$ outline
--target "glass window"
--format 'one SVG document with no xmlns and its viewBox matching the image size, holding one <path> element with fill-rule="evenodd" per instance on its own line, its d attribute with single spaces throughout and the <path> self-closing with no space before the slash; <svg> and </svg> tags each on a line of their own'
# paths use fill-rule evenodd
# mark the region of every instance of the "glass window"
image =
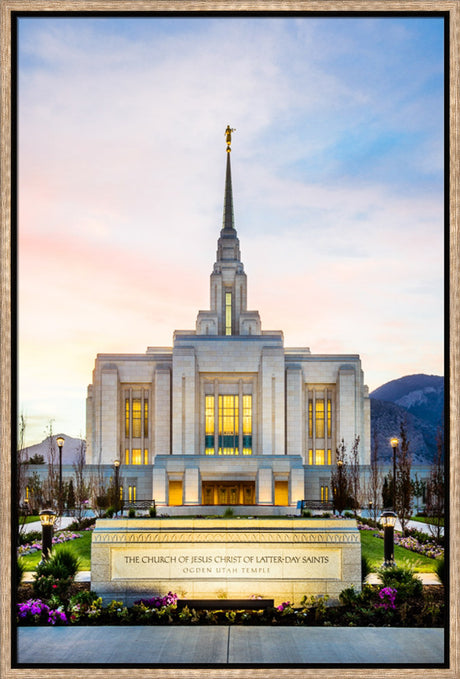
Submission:
<svg viewBox="0 0 460 679">
<path fill-rule="evenodd" d="M 125 464 L 128 465 L 130 464 L 130 458 L 129 449 L 126 449 L 125 452 Z"/>
<path fill-rule="evenodd" d="M 210 455 L 214 455 L 214 432 L 215 434 L 214 410 L 215 400 L 213 395 L 206 395 L 205 398 L 205 454 Z"/>
<path fill-rule="evenodd" d="M 312 399 L 309 399 L 308 404 L 308 434 L 310 438 L 313 436 L 313 403 Z"/>
<path fill-rule="evenodd" d="M 225 292 L 225 325 L 226 335 L 232 335 L 232 292 Z"/>
<path fill-rule="evenodd" d="M 330 465 L 332 464 L 332 453 L 331 449 L 328 449 L 327 452 L 327 464 Z"/>
<path fill-rule="evenodd" d="M 133 449 L 132 452 L 132 464 L 134 465 L 138 465 L 142 464 L 141 455 L 141 449 Z"/>
<path fill-rule="evenodd" d="M 325 463 L 325 453 L 324 449 L 316 449 L 315 454 L 315 464 L 318 465 L 324 465 Z"/>
<path fill-rule="evenodd" d="M 328 486 L 321 486 L 321 502 L 327 502 L 328 500 Z"/>
<path fill-rule="evenodd" d="M 316 438 L 324 438 L 324 399 L 317 399 L 315 406 L 316 428 Z"/>
<path fill-rule="evenodd" d="M 131 502 L 135 502 L 136 500 L 136 486 L 134 485 L 128 487 L 128 501 Z"/>
<path fill-rule="evenodd" d="M 129 439 L 130 427 L 130 403 L 129 398 L 125 398 L 125 437 Z"/>
<path fill-rule="evenodd" d="M 141 438 L 141 422 L 142 416 L 141 403 L 141 399 L 137 398 L 132 400 L 132 438 Z"/>
<path fill-rule="evenodd" d="M 123 498 L 123 486 L 120 486 L 119 489 L 120 496 L 119 498 L 122 502 Z"/>
<path fill-rule="evenodd" d="M 144 401 L 144 438 L 148 438 L 149 435 L 148 430 L 148 409 L 149 411 L 148 404 L 148 399 L 145 398 Z"/>
<path fill-rule="evenodd" d="M 238 446 L 238 417 L 239 397 L 236 395 L 219 395 L 219 400 L 218 404 L 219 410 L 219 455 L 236 455 L 239 453 Z"/>
<path fill-rule="evenodd" d="M 310 448 L 308 452 L 309 460 L 309 464 L 312 465 L 313 463 L 313 450 L 311 449 Z"/>
<path fill-rule="evenodd" d="M 243 455 L 252 455 L 252 395 L 243 395 Z"/>
<path fill-rule="evenodd" d="M 147 465 L 149 464 L 149 459 L 148 448 L 144 449 L 144 464 Z"/>
<path fill-rule="evenodd" d="M 327 399 L 327 435 L 330 439 L 331 436 L 332 428 L 332 404 L 331 399 Z"/>
</svg>

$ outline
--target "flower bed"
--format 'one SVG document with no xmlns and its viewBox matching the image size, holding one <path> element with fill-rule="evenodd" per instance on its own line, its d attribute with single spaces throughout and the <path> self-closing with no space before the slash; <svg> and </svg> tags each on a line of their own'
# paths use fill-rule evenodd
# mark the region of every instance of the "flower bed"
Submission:
<svg viewBox="0 0 460 679">
<path fill-rule="evenodd" d="M 77 539 L 82 537 L 81 534 L 68 531 L 62 531 L 52 537 L 52 545 L 61 544 L 68 541 Z M 31 543 L 26 543 L 19 546 L 17 552 L 18 556 L 23 556 L 34 553 L 42 550 L 42 545 L 41 541 L 35 541 Z"/>
<path fill-rule="evenodd" d="M 433 541 L 428 540 L 421 542 L 416 536 L 403 536 L 401 533 L 395 532 L 394 537 L 394 544 L 414 552 L 421 554 L 430 558 L 437 559 L 444 557 L 444 548 L 440 546 Z M 374 527 L 361 523 L 357 525 L 359 530 L 367 530 L 374 531 L 374 537 L 384 539 L 384 531 L 380 529 L 377 533 Z"/>
<path fill-rule="evenodd" d="M 442 626 L 444 622 L 444 603 L 441 593 L 432 591 L 425 594 L 409 590 L 407 585 L 400 584 L 399 590 L 396 586 L 364 586 L 361 593 L 350 588 L 341 592 L 339 605 L 328 605 L 327 596 L 304 598 L 300 606 L 295 607 L 289 602 L 284 602 L 278 606 L 256 610 L 197 610 L 188 607 L 178 608 L 177 595 L 171 592 L 164 596 L 140 600 L 128 608 L 122 602 L 114 600 L 106 606 L 102 606 L 102 599 L 94 592 L 86 591 L 76 594 L 65 604 L 54 598 L 46 603 L 35 598 L 17 605 L 17 622 L 21 625 L 232 625 L 331 626 L 399 626 L 432 627 Z"/>
</svg>

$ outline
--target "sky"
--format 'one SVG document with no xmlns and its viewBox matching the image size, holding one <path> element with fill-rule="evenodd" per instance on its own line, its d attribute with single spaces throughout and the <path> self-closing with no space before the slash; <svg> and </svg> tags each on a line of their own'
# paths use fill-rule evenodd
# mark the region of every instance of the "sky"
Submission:
<svg viewBox="0 0 460 679">
<path fill-rule="evenodd" d="M 85 399 L 97 353 L 144 353 L 148 346 L 171 346 L 175 329 L 194 329 L 198 309 L 209 309 L 209 281 L 222 222 L 226 153 L 224 130 L 228 124 L 235 129 L 231 154 L 235 222 L 248 281 L 248 308 L 260 311 L 263 330 L 283 330 L 286 347 L 310 347 L 313 354 L 342 353 L 359 354 L 369 390 L 410 373 L 444 374 L 444 209 L 444 83 L 443 20 L 436 17 L 162 17 L 73 17 L 20 17 L 18 27 L 18 269 L 18 412 L 26 418 L 26 444 L 42 441 L 51 420 L 53 432 L 85 437 Z"/>
</svg>

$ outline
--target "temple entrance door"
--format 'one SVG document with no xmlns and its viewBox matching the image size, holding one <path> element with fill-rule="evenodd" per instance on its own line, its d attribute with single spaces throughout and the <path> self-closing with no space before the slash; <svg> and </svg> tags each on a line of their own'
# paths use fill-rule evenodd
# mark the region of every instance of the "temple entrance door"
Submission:
<svg viewBox="0 0 460 679">
<path fill-rule="evenodd" d="M 202 491 L 202 501 L 203 505 L 251 505 L 255 504 L 255 482 L 236 482 L 203 482 Z"/>
</svg>

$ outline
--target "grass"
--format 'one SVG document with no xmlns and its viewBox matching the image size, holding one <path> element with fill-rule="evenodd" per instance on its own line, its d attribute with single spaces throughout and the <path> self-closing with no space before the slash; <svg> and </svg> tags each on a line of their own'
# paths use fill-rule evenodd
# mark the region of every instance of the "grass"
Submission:
<svg viewBox="0 0 460 679">
<path fill-rule="evenodd" d="M 20 517 L 19 520 L 19 521 L 21 525 L 30 523 L 40 521 L 40 517 L 38 515 L 36 516 L 31 515 L 31 516 L 24 517 Z"/>
<path fill-rule="evenodd" d="M 411 517 L 411 520 L 417 522 L 424 523 L 432 525 L 437 525 L 437 520 L 430 517 L 422 517 L 414 516 L 416 517 Z M 440 521 L 440 524 L 443 528 L 444 524 L 444 519 L 442 518 L 438 521 Z"/>
<path fill-rule="evenodd" d="M 411 551 L 396 545 L 394 551 L 395 562 L 399 565 L 406 565 L 411 567 L 416 572 L 435 572 L 436 560 Z M 373 537 L 373 531 L 360 530 L 362 550 L 362 554 L 368 558 L 372 569 L 375 570 L 381 566 L 384 560 L 384 543 L 383 539 Z"/>
<path fill-rule="evenodd" d="M 72 549 L 80 559 L 80 563 L 79 570 L 90 570 L 91 566 L 91 545 L 92 531 L 84 531 L 80 533 L 83 537 L 53 546 L 53 551 L 58 551 L 61 546 L 70 546 Z M 36 552 L 33 554 L 27 555 L 22 557 L 24 562 L 26 571 L 34 571 L 41 558 L 41 552 Z"/>
</svg>

